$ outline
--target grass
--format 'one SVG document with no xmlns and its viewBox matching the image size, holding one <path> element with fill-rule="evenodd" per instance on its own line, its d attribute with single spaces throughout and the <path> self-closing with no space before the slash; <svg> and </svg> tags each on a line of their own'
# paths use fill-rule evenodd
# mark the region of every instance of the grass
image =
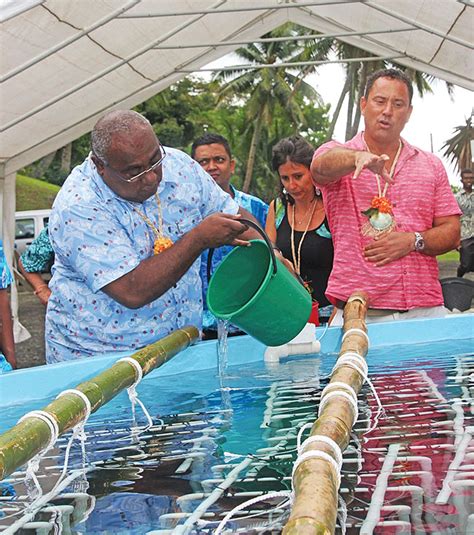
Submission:
<svg viewBox="0 0 474 535">
<path fill-rule="evenodd" d="M 439 262 L 459 262 L 459 252 L 457 251 L 450 251 L 442 255 L 436 257 Z"/>
<path fill-rule="evenodd" d="M 20 211 L 42 209 L 47 209 L 51 207 L 60 187 L 56 185 L 45 182 L 45 181 L 17 174 L 16 181 L 16 211 Z"/>
</svg>

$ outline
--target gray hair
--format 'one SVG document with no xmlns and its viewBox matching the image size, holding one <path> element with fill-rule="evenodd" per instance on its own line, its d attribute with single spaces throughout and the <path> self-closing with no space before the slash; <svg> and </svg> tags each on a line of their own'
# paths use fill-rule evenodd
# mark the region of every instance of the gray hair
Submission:
<svg viewBox="0 0 474 535">
<path fill-rule="evenodd" d="M 109 151 L 114 135 L 119 134 L 128 134 L 137 127 L 144 126 L 151 128 L 151 124 L 143 115 L 131 110 L 116 110 L 108 113 L 98 120 L 91 133 L 91 145 L 93 154 L 98 158 L 106 165 Z"/>
</svg>

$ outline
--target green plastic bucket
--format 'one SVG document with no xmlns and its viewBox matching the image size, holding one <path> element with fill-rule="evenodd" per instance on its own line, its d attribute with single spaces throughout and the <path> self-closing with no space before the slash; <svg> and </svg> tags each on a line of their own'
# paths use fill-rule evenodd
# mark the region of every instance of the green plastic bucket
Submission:
<svg viewBox="0 0 474 535">
<path fill-rule="evenodd" d="M 311 296 L 305 288 L 275 256 L 271 243 L 263 230 L 252 222 L 240 220 L 259 231 L 266 240 L 251 240 L 251 247 L 235 247 L 224 259 L 210 278 L 207 294 L 208 309 L 218 318 L 229 321 L 267 346 L 278 346 L 286 343 L 299 334 L 309 319 L 312 308 Z M 210 271 L 210 258 L 207 269 Z"/>
</svg>

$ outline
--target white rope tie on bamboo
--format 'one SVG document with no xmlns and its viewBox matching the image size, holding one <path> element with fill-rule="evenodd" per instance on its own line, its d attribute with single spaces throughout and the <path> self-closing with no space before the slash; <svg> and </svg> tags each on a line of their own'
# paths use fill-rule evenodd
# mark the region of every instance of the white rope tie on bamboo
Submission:
<svg viewBox="0 0 474 535">
<path fill-rule="evenodd" d="M 71 436 L 66 447 L 62 472 L 53 488 L 51 492 L 55 491 L 66 476 L 69 463 L 70 452 L 74 439 L 79 439 L 81 443 L 81 447 L 83 464 L 83 469 L 85 469 L 86 458 L 85 443 L 87 436 L 85 432 L 85 426 L 92 412 L 92 406 L 90 401 L 86 394 L 77 389 L 66 389 L 59 394 L 56 399 L 62 397 L 67 394 L 71 394 L 75 395 L 81 399 L 85 408 L 85 416 L 73 429 Z"/>
<path fill-rule="evenodd" d="M 367 346 L 370 347 L 370 342 L 368 334 L 363 330 L 358 328 L 349 328 L 343 335 L 341 343 L 341 345 L 344 341 L 349 335 L 356 334 L 362 335 L 365 339 L 367 343 Z"/>
<path fill-rule="evenodd" d="M 341 487 L 340 486 L 341 480 L 341 476 L 340 472 L 342 465 L 335 460 L 331 455 L 325 452 L 321 451 L 314 450 L 310 450 L 299 455 L 294 464 L 292 474 L 292 485 L 294 489 L 294 478 L 296 471 L 301 464 L 309 459 L 314 458 L 322 459 L 326 461 L 330 464 L 334 471 L 337 481 L 337 488 Z"/>
<path fill-rule="evenodd" d="M 305 430 L 312 427 L 314 422 L 307 422 L 302 425 L 301 426 L 298 432 L 297 437 L 297 450 L 298 454 L 301 448 L 301 439 L 303 434 Z"/>
<path fill-rule="evenodd" d="M 358 295 L 352 295 L 347 299 L 347 303 L 352 303 L 350 302 L 358 301 L 363 304 L 365 304 L 365 300 L 362 296 Z"/>
<path fill-rule="evenodd" d="M 143 371 L 142 367 L 139 362 L 131 357 L 123 357 L 116 362 L 126 362 L 132 365 L 136 372 L 136 380 L 127 390 L 128 395 L 132 405 L 132 411 L 135 416 L 135 406 L 137 402 L 139 404 L 147 419 L 148 423 L 146 429 L 153 426 L 153 421 L 148 411 L 145 406 L 139 398 L 136 390 L 136 386 L 140 383 L 143 377 Z"/>
<path fill-rule="evenodd" d="M 362 377 L 364 382 L 367 381 L 368 366 L 366 361 L 363 356 L 353 351 L 346 351 L 339 357 L 333 369 L 333 373 L 340 367 L 344 365 L 348 366 L 356 370 Z"/>
<path fill-rule="evenodd" d="M 86 413 L 83 419 L 84 424 L 88 419 L 92 411 L 92 406 L 90 401 L 86 394 L 81 391 L 77 389 L 67 389 L 63 391 L 55 398 L 58 399 L 67 394 L 72 394 L 77 396 L 80 397 L 84 404 L 86 411 Z"/>
<path fill-rule="evenodd" d="M 35 410 L 27 413 L 18 420 L 18 424 L 23 421 L 29 418 L 37 418 L 47 424 L 50 432 L 50 440 L 46 447 L 28 461 L 25 477 L 25 484 L 32 498 L 37 499 L 43 495 L 43 490 L 36 476 L 36 472 L 38 471 L 40 461 L 45 454 L 57 441 L 59 434 L 59 426 L 54 416 L 47 412 L 42 410 Z M 27 483 L 31 480 L 37 493 L 36 497 L 33 493 L 34 489 L 30 488 L 31 483 Z"/>
<path fill-rule="evenodd" d="M 364 382 L 367 382 L 372 392 L 377 403 L 378 408 L 371 427 L 364 434 L 371 432 L 376 427 L 379 417 L 383 412 L 384 409 L 380 399 L 372 382 L 368 376 L 368 365 L 364 357 L 357 353 L 352 351 L 346 351 L 338 359 L 333 369 L 333 373 L 338 367 L 345 366 L 350 367 L 357 371 L 362 377 Z"/>
<path fill-rule="evenodd" d="M 42 410 L 34 410 L 27 413 L 18 420 L 18 424 L 26 419 L 34 417 L 39 419 L 46 423 L 49 429 L 50 433 L 50 440 L 47 446 L 43 449 L 41 453 L 43 453 L 50 449 L 53 446 L 57 440 L 59 435 L 59 429 L 58 424 L 54 416 L 47 412 Z"/>
<path fill-rule="evenodd" d="M 358 400 L 358 396 L 353 387 L 346 383 L 339 381 L 333 381 L 326 385 L 321 394 L 321 399 L 331 391 L 331 389 L 340 390 L 346 391 L 348 393 L 352 396 L 355 402 L 359 401 Z"/>
<path fill-rule="evenodd" d="M 335 390 L 329 392 L 321 399 L 318 410 L 318 417 L 320 416 L 325 406 L 330 399 L 334 397 L 342 397 L 346 399 L 350 403 L 353 410 L 353 419 L 351 427 L 357 422 L 358 418 L 358 406 L 357 402 L 351 395 L 346 392 L 342 390 Z"/>
<path fill-rule="evenodd" d="M 342 466 L 343 461 L 343 457 L 341 449 L 337 443 L 331 438 L 327 436 L 321 435 L 313 435 L 309 437 L 301 444 L 299 454 L 308 446 L 313 443 L 317 442 L 321 442 L 327 444 L 332 450 L 336 459 L 338 466 Z"/>
</svg>

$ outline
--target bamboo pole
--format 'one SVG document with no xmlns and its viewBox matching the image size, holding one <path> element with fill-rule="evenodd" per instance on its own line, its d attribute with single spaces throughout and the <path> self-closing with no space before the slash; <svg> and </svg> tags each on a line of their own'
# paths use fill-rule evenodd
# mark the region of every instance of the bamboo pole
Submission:
<svg viewBox="0 0 474 535">
<path fill-rule="evenodd" d="M 0 436 L 0 480 L 6 477 L 27 462 L 46 447 L 51 439 L 49 426 L 42 420 L 33 416 L 20 422 Z M 91 412 L 94 412 L 122 391 L 135 383 L 137 371 L 130 363 L 123 361 L 116 363 L 106 370 L 93 378 L 78 385 L 75 389 L 85 394 L 91 403 Z M 165 363 L 178 353 L 197 340 L 199 333 L 195 327 L 189 326 L 178 330 L 158 341 L 134 353 L 131 357 L 139 363 L 142 368 L 144 376 Z M 84 401 L 79 396 L 72 393 L 67 393 L 46 406 L 43 410 L 51 415 L 56 420 L 60 435 L 71 429 L 83 420 L 87 412 Z"/>
<path fill-rule="evenodd" d="M 282 535 L 332 535 L 335 531 L 338 503 L 338 480 L 333 467 L 326 459 L 308 456 L 295 468 L 293 486 L 295 496 L 290 516 Z M 318 418 L 312 426 L 310 437 L 321 435 L 333 439 L 343 452 L 349 443 L 354 417 L 354 411 L 351 401 L 342 395 L 328 397 Z M 344 309 L 344 333 L 354 329 L 344 337 L 339 354 L 339 358 L 347 352 L 354 352 L 365 358 L 368 350 L 368 339 L 363 333 L 367 332 L 365 321 L 368 303 L 367 296 L 362 292 L 357 292 L 351 296 Z M 332 390 L 341 392 L 340 386 L 330 387 L 331 383 L 340 382 L 349 385 L 357 394 L 365 381 L 359 372 L 348 365 L 343 364 L 337 367 L 337 362 L 328 386 L 328 393 Z M 313 451 L 324 452 L 336 460 L 335 452 L 329 444 L 320 441 L 310 443 L 301 450 L 300 455 Z"/>
</svg>

